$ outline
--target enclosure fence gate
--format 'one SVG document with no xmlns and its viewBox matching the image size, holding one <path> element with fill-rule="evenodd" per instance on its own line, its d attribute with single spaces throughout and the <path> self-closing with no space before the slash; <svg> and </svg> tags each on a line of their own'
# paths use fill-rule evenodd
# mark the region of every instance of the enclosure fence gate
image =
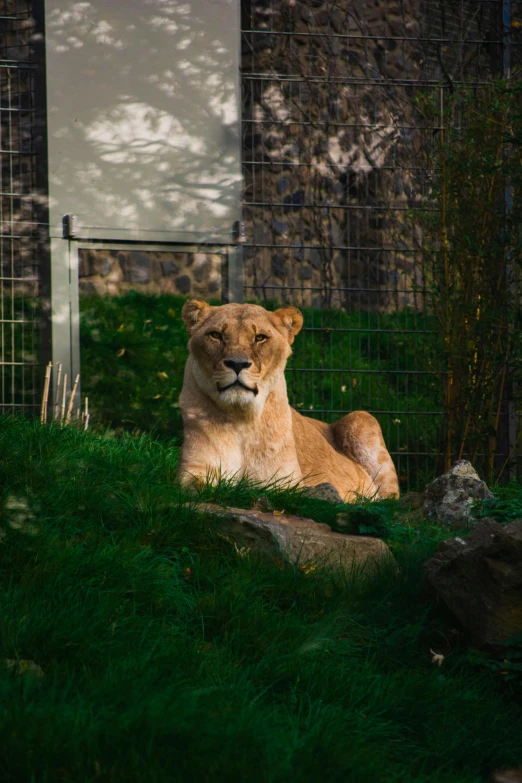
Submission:
<svg viewBox="0 0 522 783">
<path fill-rule="evenodd" d="M 426 305 L 427 293 L 420 252 L 422 235 L 414 217 L 429 193 L 429 172 L 422 167 L 421 148 L 437 142 L 438 126 L 429 127 L 416 110 L 416 98 L 434 91 L 449 90 L 463 83 L 477 87 L 503 72 L 517 55 L 520 39 L 520 3 L 494 0 L 268 0 L 243 3 L 242 40 L 243 158 L 245 186 L 244 211 L 246 235 L 244 279 L 246 299 L 291 303 L 304 309 L 305 325 L 288 368 L 291 403 L 306 414 L 332 420 L 351 410 L 367 409 L 378 417 L 398 470 L 402 490 L 418 488 L 435 475 L 442 405 L 435 358 L 429 355 L 434 330 Z M 507 407 L 502 411 L 500 428 L 509 427 Z"/>
</svg>

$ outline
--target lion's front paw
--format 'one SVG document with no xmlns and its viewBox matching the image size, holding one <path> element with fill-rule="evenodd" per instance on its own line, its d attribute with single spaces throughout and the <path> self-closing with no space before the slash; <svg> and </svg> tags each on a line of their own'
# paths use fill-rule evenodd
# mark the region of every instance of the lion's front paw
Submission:
<svg viewBox="0 0 522 783">
<path fill-rule="evenodd" d="M 188 489 L 199 490 L 206 486 L 206 479 L 201 476 L 196 475 L 189 473 L 185 471 L 180 477 L 180 482 L 182 486 Z"/>
</svg>

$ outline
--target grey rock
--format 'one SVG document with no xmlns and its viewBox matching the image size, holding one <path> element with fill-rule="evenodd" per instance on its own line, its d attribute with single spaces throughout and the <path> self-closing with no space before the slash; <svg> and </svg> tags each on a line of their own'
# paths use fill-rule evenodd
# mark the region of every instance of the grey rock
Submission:
<svg viewBox="0 0 522 783">
<path fill-rule="evenodd" d="M 490 779 L 492 783 L 522 783 L 522 766 L 510 769 L 508 768 L 494 771 Z"/>
<path fill-rule="evenodd" d="M 131 251 L 120 261 L 124 277 L 125 282 L 143 284 L 151 282 L 152 268 L 152 262 L 149 256 L 143 253 L 135 251 Z"/>
<path fill-rule="evenodd" d="M 284 257 L 277 254 L 272 257 L 271 266 L 272 274 L 278 278 L 283 279 L 286 277 L 287 271 L 286 261 Z"/>
<path fill-rule="evenodd" d="M 313 248 L 310 251 L 310 263 L 316 270 L 321 269 L 323 262 L 320 250 Z"/>
<path fill-rule="evenodd" d="M 177 288 L 182 294 L 186 294 L 190 292 L 191 286 L 191 282 L 190 277 L 186 275 L 183 275 L 175 278 L 175 283 Z"/>
<path fill-rule="evenodd" d="M 336 222 L 332 222 L 330 228 L 329 235 L 330 245 L 337 247 L 343 244 L 340 227 Z"/>
<path fill-rule="evenodd" d="M 299 159 L 300 151 L 299 145 L 295 142 L 291 142 L 291 143 L 287 145 L 285 152 L 284 160 L 289 163 L 294 162 Z M 294 203 L 292 200 L 294 196 L 292 195 L 284 198 L 284 203 Z"/>
<path fill-rule="evenodd" d="M 178 265 L 173 261 L 160 261 L 160 265 L 161 271 L 163 276 L 167 276 L 178 273 L 179 269 Z"/>
<path fill-rule="evenodd" d="M 4 662 L 5 667 L 9 669 L 18 675 L 31 675 L 40 678 L 44 676 L 43 669 L 33 661 L 28 659 L 5 659 Z"/>
<path fill-rule="evenodd" d="M 99 273 L 101 277 L 105 277 L 109 275 L 111 271 L 111 264 L 109 260 L 104 256 L 100 261 L 99 269 Z"/>
<path fill-rule="evenodd" d="M 326 45 L 327 49 L 329 49 L 329 55 L 337 57 L 339 56 L 341 50 L 341 46 L 339 38 L 331 36 L 329 36 L 327 40 Z"/>
<path fill-rule="evenodd" d="M 328 25 L 330 12 L 328 8 L 325 8 L 318 11 L 312 12 L 312 21 L 315 26 L 323 26 Z"/>
<path fill-rule="evenodd" d="M 313 274 L 313 270 L 308 266 L 304 266 L 300 269 L 299 276 L 302 280 L 308 280 L 312 278 Z"/>
<path fill-rule="evenodd" d="M 476 522 L 471 513 L 471 507 L 474 500 L 479 499 L 491 499 L 493 495 L 485 483 L 481 480 L 470 462 L 463 460 L 459 460 L 445 473 L 426 486 L 424 493 L 424 512 L 426 516 L 441 524 L 451 527 L 472 527 Z"/>
<path fill-rule="evenodd" d="M 331 570 L 360 570 L 367 573 L 387 563 L 395 569 L 395 562 L 392 554 L 384 542 L 377 538 L 348 535 L 333 532 L 328 525 L 317 523 L 309 519 L 291 515 L 279 515 L 254 509 L 224 508 L 210 504 L 201 504 L 200 508 L 204 509 L 212 518 L 221 533 L 231 538 L 240 553 L 245 553 L 250 550 L 271 558 L 282 557 L 289 562 L 305 568 L 320 565 Z"/>
<path fill-rule="evenodd" d="M 293 193 L 287 196 L 283 199 L 283 203 L 287 206 L 284 207 L 285 211 L 289 209 L 298 209 L 304 205 L 305 201 L 305 190 L 298 190 Z"/>
<path fill-rule="evenodd" d="M 80 278 L 93 275 L 99 275 L 103 277 L 108 276 L 111 270 L 111 263 L 108 257 L 95 251 L 87 251 L 80 251 L 79 258 L 79 269 L 78 273 Z"/>
<path fill-rule="evenodd" d="M 494 646 L 506 641 L 510 637 L 522 632 L 522 519 L 503 526 L 491 518 L 483 518 L 469 535 L 450 539 L 441 543 L 436 553 L 424 566 L 428 579 L 441 598 L 468 632 L 479 645 Z"/>
<path fill-rule="evenodd" d="M 96 285 L 92 282 L 87 281 L 83 280 L 79 280 L 79 294 L 83 296 L 95 296 L 99 294 L 98 289 Z"/>
<path fill-rule="evenodd" d="M 278 180 L 277 185 L 277 191 L 279 195 L 283 195 L 288 188 L 290 184 L 290 179 L 287 177 L 283 176 Z"/>
<path fill-rule="evenodd" d="M 78 271 L 78 275 L 80 279 L 90 274 L 89 267 L 89 259 L 86 253 L 85 253 L 80 250 L 79 255 Z M 2 264 L 2 272 L 3 270 L 4 264 Z"/>
<path fill-rule="evenodd" d="M 274 219 L 272 222 L 272 227 L 274 234 L 282 235 L 287 233 L 288 229 L 288 223 L 280 221 Z"/>
<path fill-rule="evenodd" d="M 273 47 L 275 42 L 274 36 L 268 35 L 264 35 L 260 36 L 254 36 L 250 39 L 249 43 L 252 50 L 257 53 L 261 52 L 265 50 Z"/>
<path fill-rule="evenodd" d="M 208 277 L 211 270 L 211 263 L 209 259 L 203 256 L 196 260 L 193 271 L 193 275 L 196 282 L 200 283 L 204 281 Z"/>
<path fill-rule="evenodd" d="M 271 233 L 267 229 L 265 225 L 261 223 L 257 223 L 254 227 L 253 232 L 253 241 L 255 245 L 263 245 L 271 243 Z"/>
<path fill-rule="evenodd" d="M 264 141 L 264 145 L 267 150 L 279 150 L 281 145 L 281 138 L 278 134 L 270 133 L 266 135 Z"/>
<path fill-rule="evenodd" d="M 330 8 L 329 11 L 329 21 L 331 25 L 336 32 L 340 34 L 347 34 L 349 27 L 349 22 L 338 9 Z"/>
<path fill-rule="evenodd" d="M 343 503 L 342 499 L 337 490 L 330 482 L 324 482 L 312 487 L 308 487 L 302 491 L 306 496 L 325 500 L 334 503 Z"/>
</svg>

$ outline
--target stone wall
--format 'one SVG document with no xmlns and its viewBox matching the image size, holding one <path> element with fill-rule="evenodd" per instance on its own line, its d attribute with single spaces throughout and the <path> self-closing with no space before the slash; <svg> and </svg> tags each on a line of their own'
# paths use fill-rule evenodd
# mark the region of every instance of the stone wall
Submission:
<svg viewBox="0 0 522 783">
<path fill-rule="evenodd" d="M 476 4 L 475 0 L 308 0 L 242 0 L 242 61 L 245 252 L 246 296 L 294 302 L 299 305 L 330 306 L 386 310 L 423 302 L 412 292 L 422 287 L 422 236 L 414 216 L 429 194 L 429 174 L 424 167 L 426 151 L 433 143 L 437 129 L 425 127 L 415 103 L 420 94 L 465 78 L 483 79 L 498 71 L 502 58 L 501 39 L 497 3 Z M 163 291 L 217 297 L 221 296 L 220 262 L 208 254 L 150 253 L 135 250 L 109 251 L 81 251 L 80 292 L 113 295 L 133 288 L 152 293 Z M 14 184 L 26 198 L 2 197 L 3 215 L 12 215 L 3 245 L 1 273 L 22 293 L 36 295 L 38 272 L 35 250 L 35 193 L 31 192 L 34 158 L 28 155 L 21 163 Z M 31 19 L 29 11 L 4 38 L 5 56 L 27 58 Z M 26 118 L 22 111 L 5 143 L 17 150 L 30 125 L 29 86 Z M 520 35 L 519 4 L 513 5 L 513 36 Z M 2 167 L 9 166 L 10 156 L 2 156 Z M 10 90 L 6 76 L 1 91 Z"/>
<path fill-rule="evenodd" d="M 35 58 L 32 43 L 35 24 L 30 0 L 5 0 L 2 4 L 0 42 L 0 109 L 0 294 L 3 306 L 4 318 L 8 319 L 7 313 L 14 295 L 21 293 L 29 297 L 37 297 L 40 268 L 40 249 L 47 240 L 44 213 L 41 209 L 43 199 L 38 190 L 38 173 L 37 148 L 41 115 L 35 108 Z"/>
<path fill-rule="evenodd" d="M 191 295 L 209 299 L 221 299 L 222 256 L 214 253 L 146 252 L 135 250 L 109 250 L 81 249 L 79 256 L 79 279 L 80 295 L 119 295 L 131 290 L 151 294 L 168 293 L 182 295 Z"/>
<path fill-rule="evenodd" d="M 430 91 L 438 96 L 440 82 L 487 77 L 498 66 L 498 45 L 477 45 L 478 40 L 491 41 L 499 38 L 497 8 L 465 0 L 426 3 L 421 0 L 342 0 L 334 4 L 326 0 L 256 0 L 244 8 L 243 66 L 246 251 L 247 295 L 317 306 L 344 305 L 354 309 L 393 309 L 409 304 L 423 305 L 413 291 L 422 286 L 422 236 L 414 216 L 429 195 L 429 173 L 424 166 L 437 130 L 426 126 L 416 104 L 417 97 Z"/>
</svg>

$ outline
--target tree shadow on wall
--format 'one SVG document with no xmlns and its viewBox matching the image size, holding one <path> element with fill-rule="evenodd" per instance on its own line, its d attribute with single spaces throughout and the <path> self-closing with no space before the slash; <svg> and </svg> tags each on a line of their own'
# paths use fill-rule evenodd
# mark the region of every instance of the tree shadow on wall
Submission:
<svg viewBox="0 0 522 783">
<path fill-rule="evenodd" d="M 74 204 L 80 223 L 95 229 L 96 224 L 124 230 L 141 226 L 152 231 L 161 230 L 200 232 L 212 236 L 231 229 L 241 194 L 237 101 L 237 52 L 233 50 L 236 38 L 231 26 L 235 5 L 227 1 L 191 0 L 185 3 L 134 0 L 108 4 L 85 2 L 69 4 L 62 0 L 47 8 L 47 32 L 51 191 L 65 207 L 67 200 Z"/>
</svg>

